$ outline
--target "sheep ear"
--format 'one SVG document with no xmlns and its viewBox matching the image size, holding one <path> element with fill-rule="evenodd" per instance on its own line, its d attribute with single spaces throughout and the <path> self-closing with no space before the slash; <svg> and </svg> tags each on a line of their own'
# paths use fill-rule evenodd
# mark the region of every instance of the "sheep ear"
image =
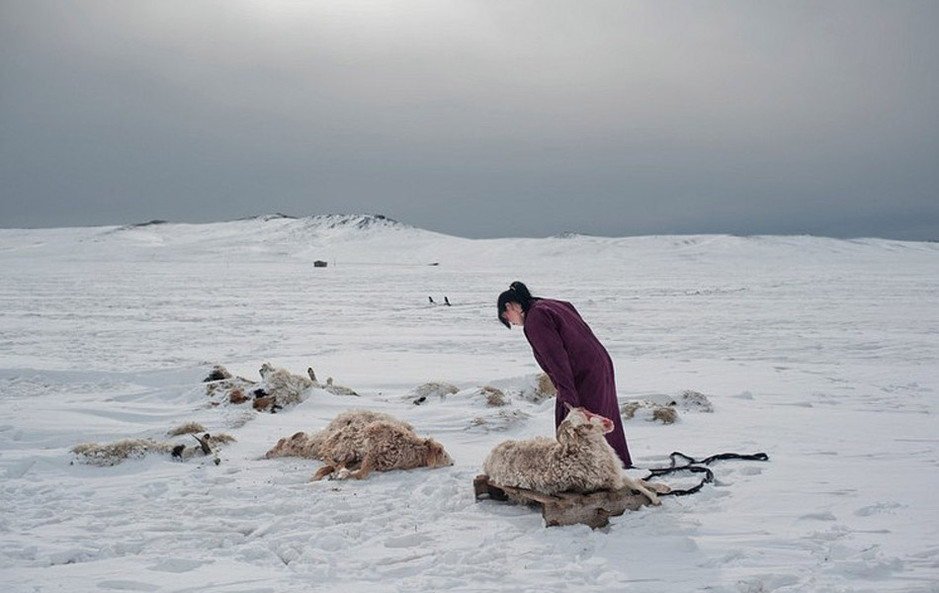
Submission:
<svg viewBox="0 0 939 593">
<path fill-rule="evenodd" d="M 569 413 L 571 411 L 575 408 L 568 402 L 564 402 L 564 405 Z"/>
</svg>

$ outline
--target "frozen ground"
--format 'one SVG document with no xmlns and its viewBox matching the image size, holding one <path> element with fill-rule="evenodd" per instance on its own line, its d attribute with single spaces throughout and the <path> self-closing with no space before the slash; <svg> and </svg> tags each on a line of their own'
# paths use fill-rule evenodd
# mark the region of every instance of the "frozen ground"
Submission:
<svg viewBox="0 0 939 593">
<path fill-rule="evenodd" d="M 848 591 L 936 593 L 939 587 L 939 279 L 939 244 L 795 237 L 670 236 L 629 238 L 458 239 L 366 217 L 291 219 L 273 217 L 227 223 L 39 230 L 0 230 L 0 585 L 6 593 L 108 591 L 283 593 L 297 591 L 735 592 Z M 707 395 L 714 412 L 681 411 L 678 423 L 666 426 L 641 415 L 625 424 L 633 456 L 641 467 L 663 466 L 674 449 L 698 457 L 723 452 L 768 452 L 770 462 L 727 461 L 713 465 L 718 480 L 695 495 L 617 517 L 603 530 L 574 527 L 546 528 L 535 510 L 473 498 L 472 481 L 489 449 L 503 439 L 552 434 L 552 401 L 534 404 L 519 396 L 538 371 L 521 331 L 506 331 L 495 319 L 495 296 L 518 278 L 537 294 L 573 301 L 609 349 L 616 364 L 620 400 L 668 399 L 690 389 Z M 445 445 L 456 465 L 443 469 L 377 474 L 362 482 L 307 482 L 318 463 L 300 459 L 264 460 L 262 454 L 284 435 L 320 428 L 342 408 L 376 408 L 404 418 Z M 264 361 L 302 375 L 309 366 L 362 394 L 356 399 L 313 390 L 303 404 L 277 414 L 259 414 L 241 406 L 209 407 L 203 380 L 214 363 L 253 380 Z M 104 468 L 82 463 L 70 451 L 77 443 L 139 437 L 166 439 L 166 431 L 189 420 L 234 437 L 217 466 L 201 457 L 182 462 L 155 455 Z M 414 406 L 409 394 L 426 381 L 452 382 L 461 392 Z M 484 384 L 499 387 L 512 397 L 507 408 L 488 408 L 475 391 Z"/>
</svg>

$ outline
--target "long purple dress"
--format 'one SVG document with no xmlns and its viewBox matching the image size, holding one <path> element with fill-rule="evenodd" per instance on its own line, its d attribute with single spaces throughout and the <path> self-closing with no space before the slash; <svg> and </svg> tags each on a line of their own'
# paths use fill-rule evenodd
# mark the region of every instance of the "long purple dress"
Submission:
<svg viewBox="0 0 939 593">
<path fill-rule="evenodd" d="M 621 459 L 626 468 L 632 467 L 632 463 L 625 436 L 616 393 L 613 363 L 607 351 L 570 302 L 543 298 L 533 301 L 525 316 L 523 328 L 537 362 L 550 378 L 558 391 L 555 412 L 557 427 L 567 415 L 566 402 L 575 407 L 583 407 L 594 413 L 607 417 L 614 422 L 614 430 L 605 437 Z"/>
</svg>

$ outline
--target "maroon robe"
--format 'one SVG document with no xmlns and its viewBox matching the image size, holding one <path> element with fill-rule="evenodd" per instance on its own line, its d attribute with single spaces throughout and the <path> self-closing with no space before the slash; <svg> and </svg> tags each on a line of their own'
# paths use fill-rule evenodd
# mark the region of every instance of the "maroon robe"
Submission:
<svg viewBox="0 0 939 593">
<path fill-rule="evenodd" d="M 593 333 L 571 303 L 550 299 L 539 299 L 532 302 L 525 316 L 523 328 L 538 363 L 551 379 L 558 391 L 555 410 L 556 426 L 560 425 L 567 413 L 565 402 L 575 407 L 583 407 L 592 412 L 608 418 L 614 422 L 614 430 L 605 437 L 628 469 L 632 464 L 625 436 L 616 393 L 613 363 L 607 351 Z"/>
</svg>

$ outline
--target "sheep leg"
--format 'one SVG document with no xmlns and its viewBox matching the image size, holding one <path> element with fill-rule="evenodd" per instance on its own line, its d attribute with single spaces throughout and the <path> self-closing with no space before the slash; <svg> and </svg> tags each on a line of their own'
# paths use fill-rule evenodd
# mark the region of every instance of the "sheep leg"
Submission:
<svg viewBox="0 0 939 593">
<path fill-rule="evenodd" d="M 372 459 L 367 455 L 363 460 L 359 469 L 347 473 L 347 477 L 355 479 L 365 479 L 375 468 Z"/>
<path fill-rule="evenodd" d="M 327 476 L 333 473 L 344 469 L 346 464 L 345 462 L 337 462 L 331 455 L 324 455 L 323 459 L 325 466 L 319 469 L 313 476 L 312 481 L 318 481 Z"/>
<path fill-rule="evenodd" d="M 328 464 L 318 469 L 311 479 L 311 481 L 319 481 L 336 471 L 337 469 L 335 466 Z"/>
<path fill-rule="evenodd" d="M 662 494 L 670 492 L 671 488 L 665 484 L 653 482 L 649 482 L 645 480 L 640 479 L 639 481 L 645 486 L 651 489 L 657 493 Z"/>
<path fill-rule="evenodd" d="M 652 505 L 657 506 L 661 505 L 661 502 L 656 494 L 645 486 L 648 484 L 642 480 L 637 480 L 632 478 L 627 475 L 623 476 L 625 486 L 630 488 L 632 490 L 637 491 L 647 497 Z"/>
</svg>

